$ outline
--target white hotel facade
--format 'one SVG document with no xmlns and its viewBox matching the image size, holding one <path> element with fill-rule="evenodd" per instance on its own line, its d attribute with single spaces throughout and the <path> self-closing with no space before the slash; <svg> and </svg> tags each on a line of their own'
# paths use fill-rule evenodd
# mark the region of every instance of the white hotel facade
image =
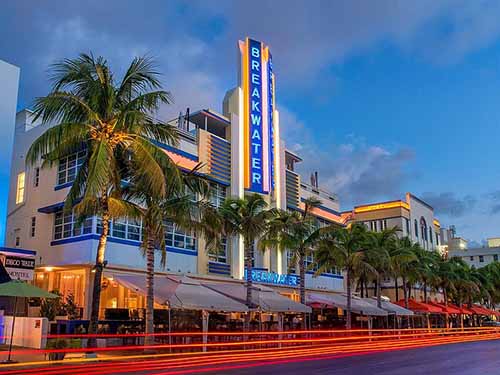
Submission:
<svg viewBox="0 0 500 375">
<path fill-rule="evenodd" d="M 314 196 L 322 200 L 322 206 L 314 211 L 320 223 L 342 223 L 338 200 L 335 195 L 303 182 L 295 170 L 295 164 L 301 161 L 300 157 L 287 150 L 285 142 L 280 138 L 280 128 L 288 126 L 280 123 L 274 96 L 275 78 L 272 68 L 272 59 L 268 47 L 261 43 L 249 39 L 239 42 L 241 60 L 238 86 L 227 92 L 223 102 L 222 114 L 207 108 L 191 113 L 190 117 L 171 121 L 179 128 L 180 142 L 177 147 L 161 145 L 165 152 L 183 169 L 190 170 L 199 163 L 203 164 L 202 173 L 210 180 L 212 192 L 211 201 L 217 206 L 228 196 L 241 197 L 250 192 L 261 193 L 271 206 L 284 209 L 301 210 L 305 197 Z M 64 214 L 62 210 L 63 203 L 73 181 L 85 151 L 67 156 L 52 168 L 26 167 L 25 156 L 32 142 L 46 130 L 46 126 L 34 121 L 32 112 L 26 109 L 17 113 L 9 190 L 5 251 L 12 250 L 31 258 L 36 251 L 34 283 L 48 290 L 58 290 L 64 294 L 73 294 L 77 303 L 83 310 L 83 319 L 88 318 L 93 278 L 91 274 L 95 261 L 99 235 L 98 220 L 91 217 L 80 223 L 70 214 Z M 193 233 L 185 233 L 170 224 L 167 228 L 167 264 L 164 269 L 158 266 L 157 273 L 185 274 L 199 279 L 222 280 L 229 282 L 241 282 L 244 277 L 243 246 L 241 238 L 231 238 L 221 252 L 210 254 L 205 250 L 204 240 Z M 113 274 L 140 274 L 145 272 L 145 261 L 139 249 L 141 238 L 141 223 L 117 219 L 112 224 L 105 257 L 107 262 L 101 304 L 101 308 L 142 308 L 145 304 L 144 297 L 118 284 L 113 278 Z M 289 273 L 290 266 L 286 252 L 268 250 L 264 253 L 256 251 L 254 280 L 269 285 L 290 298 L 298 300 L 298 277 Z M 339 292 L 344 290 L 342 275 L 326 274 L 313 278 L 311 272 L 306 275 L 306 288 L 323 293 Z"/>
</svg>

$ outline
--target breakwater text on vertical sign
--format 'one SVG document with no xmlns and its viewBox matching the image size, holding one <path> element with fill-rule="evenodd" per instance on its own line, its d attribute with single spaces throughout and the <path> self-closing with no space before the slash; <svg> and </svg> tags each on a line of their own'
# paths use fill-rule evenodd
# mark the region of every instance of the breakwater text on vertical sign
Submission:
<svg viewBox="0 0 500 375">
<path fill-rule="evenodd" d="M 275 141 L 276 135 L 274 131 L 275 87 L 275 81 L 272 69 L 272 62 L 269 48 L 261 42 L 247 38 L 245 42 L 241 42 L 242 64 L 242 86 L 244 94 L 244 115 L 245 159 L 245 190 L 253 192 L 267 194 L 273 191 L 274 185 Z"/>
</svg>

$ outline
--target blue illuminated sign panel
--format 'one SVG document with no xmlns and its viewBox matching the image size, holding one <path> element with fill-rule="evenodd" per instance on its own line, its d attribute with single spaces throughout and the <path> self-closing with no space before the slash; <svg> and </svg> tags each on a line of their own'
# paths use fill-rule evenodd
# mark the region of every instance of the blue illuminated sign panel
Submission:
<svg viewBox="0 0 500 375">
<path fill-rule="evenodd" d="M 264 270 L 257 270 L 253 269 L 251 273 L 251 277 L 252 281 L 256 282 L 267 283 L 277 285 L 290 286 L 294 287 L 299 286 L 299 278 L 297 275 L 281 274 Z M 245 280 L 247 277 L 247 270 L 245 270 Z"/>
<path fill-rule="evenodd" d="M 264 193 L 263 168 L 263 137 L 262 124 L 263 120 L 262 95 L 262 55 L 261 43 L 250 39 L 248 46 L 249 50 L 248 54 L 249 58 L 249 94 L 250 138 L 250 190 L 257 192 Z"/>
</svg>

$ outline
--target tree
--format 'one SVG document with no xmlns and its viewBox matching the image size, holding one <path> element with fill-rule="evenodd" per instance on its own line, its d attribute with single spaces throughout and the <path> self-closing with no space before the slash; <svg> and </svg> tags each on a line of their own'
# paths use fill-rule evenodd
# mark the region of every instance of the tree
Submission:
<svg viewBox="0 0 500 375">
<path fill-rule="evenodd" d="M 416 257 L 413 251 L 413 245 L 411 241 L 408 237 L 404 237 L 396 240 L 395 245 L 389 248 L 389 257 L 390 273 L 394 279 L 395 293 L 395 300 L 399 302 L 399 290 L 398 279 L 402 277 L 404 299 L 407 306 L 407 298 L 405 274 L 407 269 L 416 261 Z"/>
<path fill-rule="evenodd" d="M 252 266 L 256 242 L 267 229 L 270 219 L 278 214 L 276 209 L 267 209 L 267 203 L 261 195 L 257 194 L 253 194 L 242 198 L 228 198 L 218 209 L 214 208 L 205 210 L 203 220 L 202 229 L 207 240 L 207 250 L 216 249 L 220 246 L 222 238 L 229 238 L 235 236 L 241 236 L 243 240 L 244 246 L 246 281 L 246 305 L 249 307 L 255 307 L 252 298 Z"/>
<path fill-rule="evenodd" d="M 298 264 L 299 272 L 299 283 L 300 303 L 306 304 L 305 287 L 305 274 L 306 270 L 305 261 L 306 256 L 313 253 L 327 228 L 320 228 L 315 217 L 311 215 L 311 210 L 321 204 L 321 201 L 313 198 L 309 198 L 304 201 L 304 209 L 302 212 L 294 211 L 281 211 L 274 217 L 270 221 L 266 231 L 263 235 L 263 239 L 260 243 L 262 249 L 268 247 L 273 248 L 277 248 L 288 251 L 292 253 L 291 264 Z"/>
<path fill-rule="evenodd" d="M 315 261 L 317 266 L 316 274 L 320 274 L 324 272 L 328 272 L 336 268 L 344 272 L 346 279 L 347 298 L 346 315 L 346 325 L 347 329 L 351 329 L 351 316 L 352 284 L 359 275 L 368 273 L 376 277 L 377 272 L 369 262 L 367 257 L 366 238 L 367 233 L 364 225 L 356 223 L 347 228 L 336 228 L 325 238 L 321 240 L 316 251 L 316 257 Z"/>
<path fill-rule="evenodd" d="M 368 232 L 366 236 L 367 246 L 369 250 L 368 255 L 368 259 L 373 268 L 377 271 L 376 276 L 376 286 L 377 306 L 381 309 L 381 285 L 383 277 L 391 274 L 390 253 L 392 248 L 396 247 L 397 231 L 398 229 L 395 227 L 391 229 L 385 229 L 380 232 Z"/>
<path fill-rule="evenodd" d="M 416 270 L 418 281 L 423 285 L 424 302 L 428 302 L 428 289 L 429 285 L 437 284 L 439 280 L 437 278 L 438 274 L 438 270 L 439 254 L 434 251 L 425 250 L 419 246 L 414 248 L 414 252 L 416 256 Z"/>
<path fill-rule="evenodd" d="M 52 66 L 52 90 L 47 96 L 36 99 L 34 107 L 35 119 L 41 118 L 43 124 L 57 123 L 45 131 L 30 147 L 26 159 L 28 165 L 33 165 L 43 158 L 43 166 L 51 166 L 62 157 L 85 148 L 86 154 L 65 201 L 65 211 L 73 210 L 78 217 L 95 215 L 100 219 L 101 227 L 95 265 L 89 333 L 96 333 L 98 320 L 102 275 L 105 264 L 105 252 L 110 221 L 115 218 L 140 216 L 140 212 L 135 204 L 122 199 L 123 177 L 132 171 L 153 191 L 163 193 L 166 188 L 162 167 L 170 162 L 168 156 L 155 143 L 176 144 L 177 134 L 175 127 L 154 120 L 153 115 L 160 106 L 171 101 L 170 93 L 161 90 L 158 74 L 151 59 L 144 57 L 135 58 L 118 85 L 105 59 L 82 53 L 78 58 L 64 60 Z"/>
<path fill-rule="evenodd" d="M 145 344 L 151 344 L 153 340 L 154 326 L 154 290 L 155 256 L 156 251 L 161 254 L 160 262 L 162 268 L 166 266 L 167 258 L 165 238 L 166 233 L 165 226 L 169 224 L 178 226 L 187 232 L 196 230 L 199 205 L 197 194 L 201 198 L 207 197 L 208 185 L 204 179 L 198 175 L 199 166 L 183 174 L 175 164 L 164 165 L 164 172 L 166 176 L 166 189 L 164 195 L 149 189 L 142 179 L 133 176 L 127 190 L 127 197 L 141 205 L 141 215 L 143 232 L 141 249 L 146 260 L 146 303 L 145 326 L 146 335 Z"/>
</svg>

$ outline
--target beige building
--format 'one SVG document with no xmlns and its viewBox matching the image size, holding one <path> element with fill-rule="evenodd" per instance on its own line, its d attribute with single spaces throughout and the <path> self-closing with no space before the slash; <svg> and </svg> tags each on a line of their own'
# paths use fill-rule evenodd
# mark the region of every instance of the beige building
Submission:
<svg viewBox="0 0 500 375">
<path fill-rule="evenodd" d="M 398 230 L 398 237 L 409 237 L 413 242 L 418 243 L 425 249 L 431 251 L 440 251 L 442 247 L 440 236 L 440 222 L 434 215 L 434 210 L 432 206 L 410 193 L 406 193 L 404 200 L 396 200 L 355 206 L 353 210 L 341 213 L 345 223 L 362 223 L 366 226 L 368 230 L 376 232 L 396 227 Z M 396 297 L 394 281 L 390 279 L 386 279 L 382 286 L 383 294 L 394 301 Z M 417 287 L 412 296 L 416 296 L 417 301 L 423 299 L 423 292 L 422 287 Z M 428 293 L 429 298 L 441 300 L 442 296 L 432 294 L 429 288 Z M 403 292 L 401 286 L 401 280 L 398 287 L 399 291 L 398 295 L 399 299 L 403 298 Z M 369 287 L 369 293 L 373 295 L 373 287 Z"/>
</svg>

